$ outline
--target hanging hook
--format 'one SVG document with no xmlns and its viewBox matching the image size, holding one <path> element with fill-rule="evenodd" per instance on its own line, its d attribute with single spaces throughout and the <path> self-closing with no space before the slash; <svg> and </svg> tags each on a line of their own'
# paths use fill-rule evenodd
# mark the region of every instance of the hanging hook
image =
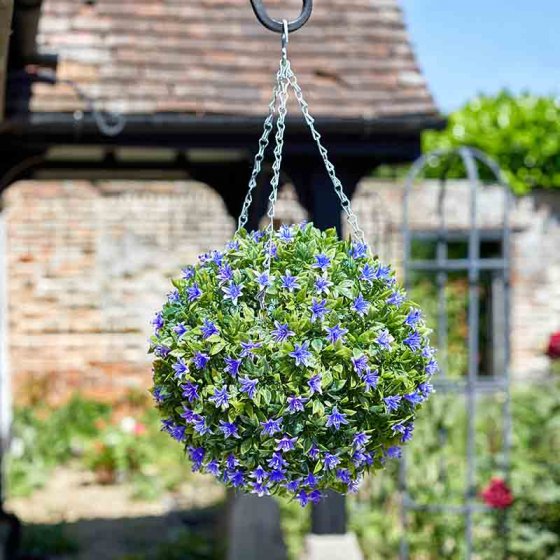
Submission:
<svg viewBox="0 0 560 560">
<path fill-rule="evenodd" d="M 281 33 L 285 32 L 283 22 L 273 19 L 269 17 L 263 4 L 262 0 L 250 0 L 254 11 L 257 18 L 264 27 L 274 32 Z M 294 32 L 301 28 L 310 18 L 312 11 L 312 0 L 303 0 L 302 12 L 298 18 L 288 23 L 288 32 Z"/>
</svg>

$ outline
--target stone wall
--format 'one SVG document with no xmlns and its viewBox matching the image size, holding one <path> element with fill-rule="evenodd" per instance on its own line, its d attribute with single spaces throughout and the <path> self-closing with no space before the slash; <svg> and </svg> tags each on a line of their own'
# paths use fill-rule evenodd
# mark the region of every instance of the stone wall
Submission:
<svg viewBox="0 0 560 560">
<path fill-rule="evenodd" d="M 207 186 L 195 183 L 69 182 L 21 182 L 9 188 L 3 199 L 7 229 L 10 368 L 16 400 L 43 399 L 57 401 L 78 388 L 93 395 L 112 398 L 132 388 L 144 390 L 150 383 L 150 366 L 146 352 L 151 318 L 170 288 L 168 279 L 203 251 L 223 246 L 234 230 L 234 220 L 228 216 L 220 197 Z M 548 193 L 516 200 L 513 209 L 512 267 L 513 277 L 512 326 L 513 369 L 516 376 L 541 376 L 549 366 L 542 352 L 550 333 L 560 327 L 560 193 Z M 376 253 L 400 266 L 403 188 L 395 183 L 362 182 L 353 201 L 361 224 Z M 415 190 L 411 202 L 413 228 L 434 228 L 437 185 L 427 184 Z M 502 199 L 499 189 L 488 188 L 480 193 L 479 224 L 490 229 L 500 226 Z M 466 226 L 467 190 L 460 183 L 451 185 L 445 208 L 449 228 Z M 276 217 L 285 222 L 297 222 L 306 217 L 291 188 L 282 190 Z"/>
</svg>

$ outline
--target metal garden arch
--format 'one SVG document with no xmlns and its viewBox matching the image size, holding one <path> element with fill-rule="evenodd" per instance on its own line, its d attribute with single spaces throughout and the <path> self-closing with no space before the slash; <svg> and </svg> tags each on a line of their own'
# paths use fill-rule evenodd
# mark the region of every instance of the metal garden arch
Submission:
<svg viewBox="0 0 560 560">
<path fill-rule="evenodd" d="M 400 559 L 409 559 L 409 545 L 406 533 L 411 511 L 463 516 L 465 559 L 473 558 L 475 513 L 487 511 L 486 507 L 477 500 L 477 488 L 476 471 L 477 455 L 475 446 L 477 401 L 482 394 L 502 395 L 502 450 L 498 464 L 506 480 L 508 475 L 511 440 L 511 416 L 509 390 L 510 253 L 510 230 L 509 217 L 511 193 L 498 165 L 481 151 L 466 146 L 450 151 L 437 151 L 424 155 L 413 164 L 406 180 L 403 214 L 404 274 L 406 286 L 410 289 L 411 277 L 418 272 L 430 276 L 437 292 L 437 318 L 435 332 L 441 370 L 433 384 L 440 393 L 464 395 L 466 411 L 466 473 L 462 503 L 419 503 L 412 497 L 407 485 L 408 466 L 405 454 L 400 465 L 401 517 L 403 529 L 400 548 Z M 468 293 L 466 350 L 468 358 L 465 374 L 461 379 L 450 379 L 448 375 L 448 316 L 446 287 L 450 273 L 463 273 L 468 284 Z M 480 312 L 481 275 L 487 272 L 500 283 L 497 323 L 499 327 L 492 334 L 492 344 L 501 356 L 490 374 L 481 375 Z M 422 178 L 425 168 L 436 161 L 444 164 L 437 185 L 437 223 L 431 231 L 424 231 L 413 228 L 411 200 L 415 183 Z M 466 173 L 468 206 L 464 208 L 466 228 L 458 229 L 448 223 L 445 208 L 446 198 L 451 195 L 448 178 L 450 166 L 455 161 L 461 162 Z M 485 168 L 491 173 L 491 182 L 501 190 L 501 223 L 491 230 L 485 230 L 479 223 L 481 192 L 480 168 Z M 449 243 L 458 238 L 462 239 L 467 248 L 465 258 L 452 258 L 448 253 Z M 416 258 L 413 247 L 418 242 L 431 242 L 435 255 L 430 258 Z M 481 246 L 486 240 L 501 246 L 500 256 L 481 254 Z M 507 530 L 503 526 L 504 551 L 507 551 Z"/>
</svg>

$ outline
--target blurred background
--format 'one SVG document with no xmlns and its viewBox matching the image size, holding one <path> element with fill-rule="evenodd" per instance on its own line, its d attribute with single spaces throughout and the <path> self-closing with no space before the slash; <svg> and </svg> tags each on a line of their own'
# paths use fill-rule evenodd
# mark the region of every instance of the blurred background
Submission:
<svg viewBox="0 0 560 560">
<path fill-rule="evenodd" d="M 170 289 L 169 279 L 203 252 L 222 247 L 232 235 L 247 186 L 280 54 L 279 37 L 260 26 L 246 0 L 0 0 L 0 392 L 1 466 L 0 558 L 64 558 L 125 560 L 303 558 L 306 534 L 355 533 L 364 558 L 560 560 L 560 114 L 558 48 L 553 27 L 560 19 L 560 5 L 553 2 L 442 2 L 423 0 L 316 0 L 311 21 L 290 38 L 290 57 L 331 156 L 373 250 L 394 265 L 416 301 L 426 310 L 442 368 L 437 394 L 422 413 L 405 459 L 366 481 L 356 497 L 326 503 L 322 512 L 338 512 L 336 520 L 281 500 L 266 544 L 272 552 L 255 552 L 253 539 L 237 527 L 232 499 L 207 476 L 192 473 L 178 446 L 162 432 L 149 395 L 151 369 L 147 346 L 153 316 Z M 290 106 L 277 225 L 309 219 L 347 234 L 335 195 L 295 103 Z M 267 208 L 267 165 L 248 223 L 257 228 Z M 295 19 L 301 10 L 301 1 L 265 1 L 273 17 Z"/>
</svg>

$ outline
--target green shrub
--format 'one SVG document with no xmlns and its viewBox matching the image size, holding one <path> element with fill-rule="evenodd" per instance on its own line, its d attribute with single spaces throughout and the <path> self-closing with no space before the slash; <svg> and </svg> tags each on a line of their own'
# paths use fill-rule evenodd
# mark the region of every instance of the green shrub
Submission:
<svg viewBox="0 0 560 560">
<path fill-rule="evenodd" d="M 560 188 L 560 103 L 553 97 L 539 97 L 527 93 L 515 96 L 505 90 L 495 96 L 477 96 L 462 108 L 450 115 L 446 129 L 442 131 L 427 131 L 423 137 L 423 149 L 425 153 L 437 149 L 447 149 L 465 145 L 475 147 L 485 152 L 499 163 L 515 193 L 524 194 L 534 188 Z M 465 173 L 460 163 L 456 162 L 451 168 L 450 177 L 464 177 Z M 439 165 L 435 165 L 428 174 L 439 178 L 442 170 Z"/>
</svg>

